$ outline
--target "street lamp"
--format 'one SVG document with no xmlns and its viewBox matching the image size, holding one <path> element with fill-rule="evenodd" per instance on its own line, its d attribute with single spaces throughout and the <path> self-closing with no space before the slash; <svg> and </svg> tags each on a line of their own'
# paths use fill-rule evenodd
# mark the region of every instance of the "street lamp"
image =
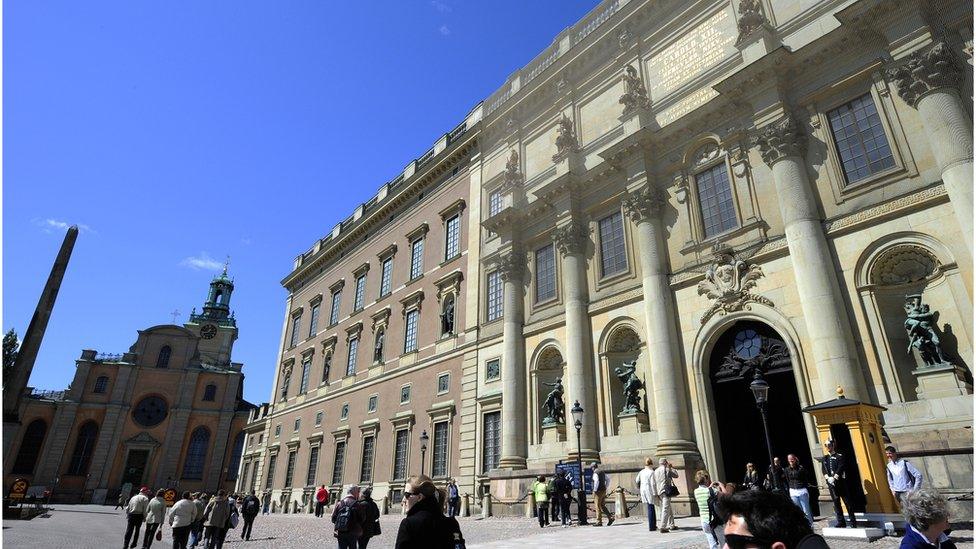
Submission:
<svg viewBox="0 0 976 549">
<path fill-rule="evenodd" d="M 577 436 L 577 459 L 579 472 L 578 505 L 578 525 L 587 525 L 587 513 L 585 487 L 585 482 L 582 463 L 581 452 L 581 431 L 584 411 L 577 399 L 571 410 L 571 414 L 573 418 Z"/>
<path fill-rule="evenodd" d="M 752 392 L 758 408 L 761 413 L 769 461 L 769 471 L 772 476 L 772 481 L 775 489 L 780 490 L 779 476 L 775 470 L 773 465 L 774 461 L 766 410 L 766 406 L 768 399 L 769 385 L 764 379 L 760 370 L 756 367 L 754 378 L 749 387 Z"/>
<path fill-rule="evenodd" d="M 421 455 L 421 467 L 420 472 L 422 476 L 424 474 L 425 456 L 429 439 L 429 437 L 425 429 L 420 436 L 420 440 L 421 446 L 420 445 Z"/>
</svg>

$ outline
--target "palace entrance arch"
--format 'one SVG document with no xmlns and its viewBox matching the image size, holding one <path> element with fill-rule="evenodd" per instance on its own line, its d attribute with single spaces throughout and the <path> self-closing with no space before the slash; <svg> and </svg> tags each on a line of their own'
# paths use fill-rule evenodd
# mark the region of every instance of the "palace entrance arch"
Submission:
<svg viewBox="0 0 976 549">
<path fill-rule="evenodd" d="M 792 362 L 788 348 L 779 334 L 768 325 L 754 320 L 740 320 L 726 329 L 718 339 L 709 357 L 709 379 L 712 392 L 719 444 L 724 470 L 719 472 L 720 480 L 741 483 L 747 463 L 752 462 L 762 477 L 768 468 L 768 454 L 762 426 L 762 419 L 749 386 L 758 367 L 770 387 L 767 408 L 773 455 L 779 457 L 784 467 L 788 453 L 796 454 L 802 464 L 809 469 L 819 466 L 811 458 Z M 815 482 L 814 471 L 810 469 L 810 480 Z"/>
</svg>

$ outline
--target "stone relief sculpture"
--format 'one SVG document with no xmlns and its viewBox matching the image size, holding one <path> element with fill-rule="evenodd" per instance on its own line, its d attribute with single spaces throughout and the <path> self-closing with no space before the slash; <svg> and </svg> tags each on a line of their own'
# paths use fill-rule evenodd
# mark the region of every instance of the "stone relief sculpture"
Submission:
<svg viewBox="0 0 976 549">
<path fill-rule="evenodd" d="M 579 152 L 580 148 L 572 120 L 567 117 L 564 112 L 557 125 L 557 136 L 555 142 L 558 151 L 552 156 L 553 162 L 558 162 L 567 157 L 570 153 Z"/>
<path fill-rule="evenodd" d="M 741 43 L 748 36 L 767 25 L 768 21 L 763 13 L 760 0 L 741 0 L 739 4 L 739 15 L 737 23 L 739 33 L 737 44 Z"/>
<path fill-rule="evenodd" d="M 552 425 L 564 423 L 565 410 L 565 406 L 563 398 L 564 390 L 560 377 L 553 383 L 544 383 L 542 384 L 553 388 L 548 394 L 545 401 L 544 406 L 546 410 L 546 415 L 543 420 L 543 425 Z"/>
<path fill-rule="evenodd" d="M 625 401 L 621 414 L 628 414 L 641 412 L 640 403 L 640 390 L 644 388 L 644 384 L 636 375 L 636 360 L 629 363 L 625 363 L 621 366 L 614 369 L 614 373 L 622 383 Z"/>
<path fill-rule="evenodd" d="M 904 324 L 909 340 L 908 353 L 912 353 L 912 349 L 917 350 L 924 364 L 922 368 L 936 366 L 949 363 L 944 354 L 939 336 L 935 329 L 937 311 L 931 311 L 929 305 L 922 303 L 921 294 L 907 295 L 904 307 L 907 317 Z"/>
<path fill-rule="evenodd" d="M 754 302 L 772 306 L 772 302 L 768 299 L 751 292 L 763 274 L 760 266 L 755 264 L 748 265 L 743 261 L 735 258 L 731 250 L 726 247 L 717 247 L 714 251 L 714 261 L 705 271 L 705 279 L 698 284 L 697 293 L 715 301 L 711 307 L 703 313 L 701 324 L 705 323 L 717 313 L 724 314 L 744 309 L 749 310 L 748 304 Z"/>
<path fill-rule="evenodd" d="M 946 87 L 955 88 L 958 84 L 962 77 L 962 70 L 959 62 L 948 45 L 944 42 L 938 42 L 928 50 L 916 52 L 910 55 L 900 64 L 887 69 L 886 75 L 896 85 L 899 96 L 913 107 L 917 105 L 920 98 L 930 91 Z"/>
<path fill-rule="evenodd" d="M 454 334 L 455 314 L 454 310 L 455 308 L 455 301 L 453 297 L 449 297 L 445 302 L 441 315 L 441 334 L 443 335 Z"/>
<path fill-rule="evenodd" d="M 646 88 L 637 71 L 633 66 L 628 65 L 625 69 L 623 76 L 624 90 L 624 94 L 619 99 L 619 103 L 624 105 L 623 115 L 627 115 L 636 110 L 641 109 L 649 109 L 650 103 Z"/>
</svg>

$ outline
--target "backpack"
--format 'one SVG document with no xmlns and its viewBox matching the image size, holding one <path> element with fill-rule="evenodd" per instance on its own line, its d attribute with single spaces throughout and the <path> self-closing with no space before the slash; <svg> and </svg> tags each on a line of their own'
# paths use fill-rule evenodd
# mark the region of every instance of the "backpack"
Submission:
<svg viewBox="0 0 976 549">
<path fill-rule="evenodd" d="M 441 517 L 444 525 L 444 531 L 449 534 L 451 541 L 451 545 L 448 546 L 452 549 L 466 549 L 466 543 L 461 532 L 458 521 L 452 517 Z"/>
<path fill-rule="evenodd" d="M 352 504 L 342 503 L 337 515 L 335 523 L 335 530 L 340 533 L 347 533 L 351 531 L 355 522 L 354 511 L 355 503 Z"/>
<path fill-rule="evenodd" d="M 260 502 L 256 498 L 250 497 L 245 503 L 245 508 L 246 514 L 251 515 L 257 515 L 260 510 Z"/>
<path fill-rule="evenodd" d="M 709 495 L 707 499 L 707 509 L 710 516 L 709 525 L 713 527 L 720 524 L 723 522 L 716 511 L 717 497 L 717 493 L 711 488 L 709 488 Z"/>
</svg>

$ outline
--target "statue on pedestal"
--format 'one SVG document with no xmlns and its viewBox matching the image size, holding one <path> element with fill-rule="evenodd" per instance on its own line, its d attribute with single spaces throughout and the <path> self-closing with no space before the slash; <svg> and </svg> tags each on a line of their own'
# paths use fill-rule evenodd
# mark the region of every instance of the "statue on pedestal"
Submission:
<svg viewBox="0 0 976 549">
<path fill-rule="evenodd" d="M 544 406 L 547 412 L 543 420 L 543 425 L 551 425 L 564 423 L 565 406 L 563 399 L 564 390 L 560 377 L 553 383 L 547 383 L 543 382 L 543 385 L 554 387 L 548 394 L 545 401 Z"/>
<path fill-rule="evenodd" d="M 907 295 L 904 308 L 907 316 L 904 324 L 909 340 L 908 352 L 911 353 L 912 349 L 916 349 L 924 363 L 923 367 L 931 367 L 949 363 L 941 346 L 941 342 L 935 327 L 937 311 L 930 311 L 929 305 L 922 303 L 921 294 Z"/>
<path fill-rule="evenodd" d="M 629 363 L 625 363 L 621 366 L 614 369 L 615 374 L 621 382 L 623 386 L 625 401 L 621 414 L 637 413 L 642 411 L 640 407 L 640 390 L 644 388 L 644 384 L 636 375 L 636 360 Z"/>
</svg>

